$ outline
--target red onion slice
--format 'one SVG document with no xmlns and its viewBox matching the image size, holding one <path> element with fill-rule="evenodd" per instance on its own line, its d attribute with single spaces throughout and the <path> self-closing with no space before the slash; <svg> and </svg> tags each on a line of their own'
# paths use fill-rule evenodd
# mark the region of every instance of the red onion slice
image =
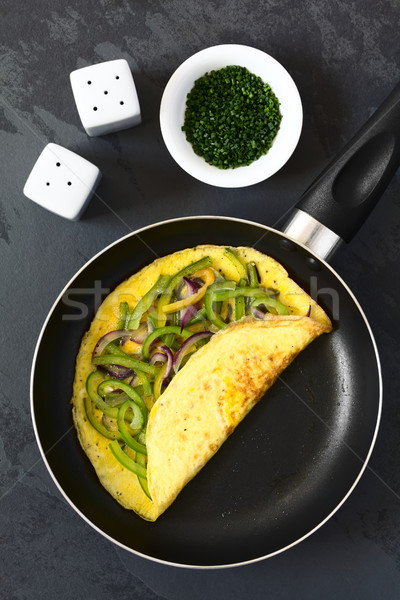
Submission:
<svg viewBox="0 0 400 600">
<path fill-rule="evenodd" d="M 256 318 L 261 319 L 261 320 L 265 318 L 265 313 L 262 312 L 262 311 L 255 307 L 253 307 L 252 310 L 253 313 Z"/>
<path fill-rule="evenodd" d="M 191 296 L 197 292 L 199 288 L 195 282 L 185 277 L 183 277 L 183 281 L 185 282 L 186 286 L 186 292 L 185 297 Z"/>
<path fill-rule="evenodd" d="M 183 277 L 180 286 L 178 287 L 177 294 L 177 299 L 180 300 L 188 297 L 196 293 L 201 285 L 203 285 L 203 281 L 199 286 L 196 281 Z M 186 290 L 184 295 L 182 295 L 182 291 L 186 286 Z"/>
<path fill-rule="evenodd" d="M 194 304 L 184 308 L 180 311 L 180 315 L 181 331 L 197 312 L 197 308 L 195 304 Z M 184 277 L 183 281 L 186 286 L 186 292 L 183 298 L 187 298 L 197 293 L 199 288 L 197 284 L 189 279 Z"/>
<path fill-rule="evenodd" d="M 172 352 L 170 348 L 166 345 L 162 345 L 158 351 L 157 351 L 151 356 L 150 363 L 151 364 L 158 362 L 164 363 L 167 362 L 167 367 L 163 379 L 163 383 L 165 383 L 170 374 L 172 370 L 174 357 Z"/>
<path fill-rule="evenodd" d="M 130 340 L 135 342 L 139 344 L 142 344 L 148 335 L 148 325 L 146 322 L 142 322 L 139 326 L 137 330 L 127 330 L 129 335 L 127 336 Z"/>
<path fill-rule="evenodd" d="M 113 365 L 104 365 L 101 367 L 98 366 L 97 368 L 101 368 L 105 370 L 113 378 L 121 380 L 125 379 L 133 374 L 133 370 L 127 367 L 122 366 L 117 364 Z M 118 358 L 116 355 L 116 361 Z"/>
<path fill-rule="evenodd" d="M 153 323 L 152 319 L 148 318 L 147 321 L 147 335 L 150 335 L 155 329 L 154 323 Z"/>
<path fill-rule="evenodd" d="M 142 323 L 137 330 L 115 330 L 107 333 L 100 338 L 95 346 L 93 352 L 92 357 L 98 356 L 103 353 L 104 350 L 108 344 L 117 340 L 121 338 L 126 338 L 140 344 L 145 340 L 148 334 L 147 331 L 147 323 Z"/>
<path fill-rule="evenodd" d="M 98 341 L 95 346 L 92 354 L 92 358 L 101 354 L 102 354 L 107 345 L 112 342 L 126 335 L 126 330 L 116 330 L 107 333 L 101 337 Z"/>
<path fill-rule="evenodd" d="M 186 308 L 181 310 L 180 313 L 181 331 L 185 328 L 188 322 L 194 317 L 198 310 L 195 304 L 191 305 Z"/>
<path fill-rule="evenodd" d="M 155 364 L 156 362 L 160 362 L 165 363 L 167 360 L 167 356 L 165 353 L 156 351 L 151 357 L 149 362 L 151 363 L 149 364 Z"/>
<path fill-rule="evenodd" d="M 306 314 L 307 317 L 310 317 L 311 311 L 311 305 L 310 303 L 308 310 Z"/>
<path fill-rule="evenodd" d="M 139 384 L 138 383 L 139 381 L 137 376 L 135 372 L 133 372 L 133 376 L 131 378 L 128 383 L 130 386 L 134 387 Z"/>
<path fill-rule="evenodd" d="M 174 359 L 173 353 L 169 347 L 165 345 L 161 345 L 161 350 L 166 354 L 167 360 L 167 367 L 164 375 L 163 382 L 164 383 L 165 383 L 171 373 L 173 367 Z"/>
<path fill-rule="evenodd" d="M 209 337 L 213 335 L 213 333 L 209 331 L 205 331 L 203 332 L 199 332 L 194 334 L 185 340 L 176 353 L 173 363 L 173 368 L 176 374 L 179 369 L 181 362 L 189 348 L 200 340 Z"/>
</svg>

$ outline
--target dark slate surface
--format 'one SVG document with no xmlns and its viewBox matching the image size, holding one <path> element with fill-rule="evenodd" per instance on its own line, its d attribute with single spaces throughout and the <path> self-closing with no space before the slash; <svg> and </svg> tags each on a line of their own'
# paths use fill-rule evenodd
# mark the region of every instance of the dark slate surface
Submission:
<svg viewBox="0 0 400 600">
<path fill-rule="evenodd" d="M 201 3 L 189 0 L 66 2 L 59 0 L 17 3 L 3 0 L 0 4 L 0 241 L 2 334 L 0 373 L 1 418 L 0 423 L 0 597 L 8 600 L 70 598 L 136 598 L 141 600 L 203 598 L 334 598 L 395 599 L 400 593 L 400 528 L 399 337 L 400 179 L 396 175 L 375 211 L 356 238 L 333 258 L 333 265 L 359 298 L 374 331 L 381 356 L 385 389 L 381 428 L 370 464 L 349 500 L 323 528 L 292 550 L 256 565 L 227 570 L 194 572 L 156 564 L 116 547 L 86 524 L 62 497 L 44 466 L 34 437 L 29 408 L 29 372 L 36 340 L 48 310 L 67 281 L 96 251 L 134 229 L 162 219 L 185 215 L 216 214 L 249 218 L 270 225 L 289 209 L 331 155 L 339 149 L 380 103 L 399 79 L 399 0 L 327 1 L 224 0 Z M 217 43 L 242 43 L 260 48 L 280 60 L 296 81 L 304 104 L 304 128 L 298 148 L 289 163 L 270 180 L 244 190 L 213 189 L 190 178 L 172 160 L 163 144 L 158 123 L 158 110 L 163 88 L 177 66 L 194 52 Z M 100 138 L 87 138 L 79 120 L 69 84 L 68 72 L 84 65 L 121 57 L 127 58 L 137 84 L 144 124 L 134 129 Z M 50 140 L 65 146 L 98 164 L 104 178 L 82 221 L 72 224 L 42 209 L 23 197 L 22 187 L 39 152 Z"/>
</svg>

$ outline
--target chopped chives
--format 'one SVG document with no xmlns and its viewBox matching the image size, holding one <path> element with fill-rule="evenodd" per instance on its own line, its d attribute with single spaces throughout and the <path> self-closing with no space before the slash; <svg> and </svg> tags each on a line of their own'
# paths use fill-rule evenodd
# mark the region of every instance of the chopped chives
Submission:
<svg viewBox="0 0 400 600">
<path fill-rule="evenodd" d="M 187 98 L 184 122 L 182 128 L 195 153 L 201 156 L 210 164 L 222 169 L 234 168 L 250 164 L 268 152 L 279 129 L 282 116 L 279 109 L 279 101 L 267 83 L 244 67 L 233 65 L 207 73 L 196 81 Z"/>
</svg>

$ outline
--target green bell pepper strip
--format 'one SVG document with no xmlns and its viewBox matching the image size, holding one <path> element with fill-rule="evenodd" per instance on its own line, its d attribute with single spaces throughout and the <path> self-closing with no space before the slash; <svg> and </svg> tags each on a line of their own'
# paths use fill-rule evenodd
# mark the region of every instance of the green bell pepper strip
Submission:
<svg viewBox="0 0 400 600">
<path fill-rule="evenodd" d="M 122 440 L 122 437 L 119 431 L 111 431 L 106 428 L 96 417 L 93 412 L 93 404 L 91 399 L 86 395 L 84 399 L 84 404 L 86 415 L 88 419 L 91 424 L 100 434 L 109 439 L 114 440 Z"/>
<path fill-rule="evenodd" d="M 89 375 L 86 381 L 86 388 L 88 395 L 90 399 L 96 406 L 100 410 L 107 415 L 112 418 L 117 418 L 118 412 L 118 407 L 112 407 L 104 401 L 98 393 L 98 388 L 104 379 L 103 375 L 100 371 L 96 370 Z"/>
<path fill-rule="evenodd" d="M 187 324 L 186 327 L 189 327 L 193 325 L 203 321 L 206 317 L 206 311 L 204 307 L 202 308 L 201 308 Z"/>
<path fill-rule="evenodd" d="M 236 286 L 237 285 L 235 281 L 231 281 L 227 281 L 217 282 L 208 287 L 205 295 L 204 302 L 204 306 L 208 320 L 216 327 L 219 329 L 225 328 L 227 324 L 219 317 L 214 309 L 214 303 L 216 300 L 216 293 L 223 293 L 228 294 L 227 298 L 232 297 L 232 293 Z"/>
<path fill-rule="evenodd" d="M 146 445 L 146 430 L 144 429 L 138 434 L 137 438 L 140 444 Z"/>
<path fill-rule="evenodd" d="M 234 297 L 242 296 L 257 299 L 262 298 L 266 301 L 259 302 L 259 304 L 263 303 L 268 307 L 274 308 L 279 315 L 289 315 L 288 309 L 280 302 L 276 298 L 272 298 L 266 295 L 265 291 L 260 288 L 239 287 L 231 291 L 219 290 L 214 293 L 214 297 L 216 301 L 225 300 Z"/>
<path fill-rule="evenodd" d="M 123 330 L 126 328 L 128 317 L 129 319 L 129 306 L 127 302 L 122 302 L 121 304 L 120 302 L 119 313 L 119 317 L 116 329 L 119 330 Z"/>
<path fill-rule="evenodd" d="M 146 446 L 139 443 L 129 432 L 125 422 L 125 416 L 128 409 L 132 410 L 134 414 L 134 418 L 131 424 L 131 429 L 142 429 L 144 425 L 144 417 L 142 411 L 136 403 L 129 399 L 122 404 L 118 411 L 117 424 L 123 440 L 131 449 L 142 454 L 147 454 Z"/>
<path fill-rule="evenodd" d="M 150 352 L 150 346 L 156 339 L 168 334 L 174 334 L 180 336 L 184 339 L 186 339 L 192 335 L 193 335 L 193 332 L 185 328 L 181 330 L 180 326 L 165 326 L 155 330 L 147 337 L 143 343 L 142 348 L 142 354 L 145 359 L 149 358 Z"/>
<path fill-rule="evenodd" d="M 111 343 L 107 345 L 103 354 L 103 355 L 107 354 L 111 354 L 119 356 L 130 356 L 126 353 L 118 346 L 113 342 L 111 342 Z"/>
<path fill-rule="evenodd" d="M 143 491 L 150 500 L 152 500 L 148 487 L 147 481 L 145 478 L 138 476 L 138 480 Z M 145 468 L 146 466 L 146 456 L 137 452 L 136 455 L 135 460 L 137 464 Z"/>
<path fill-rule="evenodd" d="M 143 396 L 152 396 L 153 394 L 151 385 L 147 375 L 142 371 L 137 371 L 136 374 L 140 382 L 143 389 Z M 136 388 L 140 386 L 135 386 L 135 390 Z"/>
<path fill-rule="evenodd" d="M 254 288 L 258 288 L 259 286 L 259 282 L 258 277 L 257 268 L 254 262 L 250 262 L 247 266 L 248 273 L 249 287 Z"/>
<path fill-rule="evenodd" d="M 142 370 L 138 370 L 134 373 L 138 378 L 143 389 L 143 396 L 152 396 L 152 389 L 147 374 Z M 119 356 L 123 356 L 131 358 L 130 356 L 118 347 L 113 347 L 110 353 Z M 134 386 L 136 390 L 140 386 L 135 386 Z"/>
<path fill-rule="evenodd" d="M 170 277 L 166 275 L 160 275 L 158 279 L 151 289 L 144 295 L 133 310 L 128 321 L 127 328 L 133 330 L 138 329 L 141 319 L 143 315 L 150 307 L 158 295 L 163 293 L 170 279 Z"/>
<path fill-rule="evenodd" d="M 143 387 L 143 392 L 144 396 L 152 396 L 152 390 L 151 385 L 146 374 L 142 370 L 137 370 L 136 375 L 140 381 L 140 382 Z M 116 356 L 122 356 L 129 357 L 129 355 L 116 345 L 112 343 L 107 346 L 107 352 Z M 137 387 L 139 386 L 134 386 Z"/>
<path fill-rule="evenodd" d="M 126 353 L 114 342 L 110 342 L 104 349 L 102 353 L 102 355 L 108 354 L 112 354 L 122 356 L 126 355 Z M 119 339 L 118 342 L 119 344 Z"/>
<path fill-rule="evenodd" d="M 156 375 L 157 371 L 157 367 L 136 359 L 128 355 L 117 355 L 107 354 L 105 355 L 101 355 L 92 359 L 93 364 L 105 366 L 110 365 L 118 365 L 130 368 L 136 372 L 143 371 L 152 375 Z"/>
<path fill-rule="evenodd" d="M 233 297 L 235 298 L 239 296 L 250 297 L 257 297 L 266 295 L 265 290 L 258 288 L 252 288 L 248 286 L 244 286 L 242 287 L 238 286 L 232 290 L 226 289 L 218 289 L 214 291 L 215 301 L 223 301 Z"/>
<path fill-rule="evenodd" d="M 239 296 L 235 298 L 235 320 L 237 321 L 244 317 L 245 315 L 245 311 L 246 307 L 245 303 L 245 299 L 243 296 Z M 247 284 L 245 279 L 241 279 L 239 282 L 239 287 L 243 287 Z"/>
<path fill-rule="evenodd" d="M 263 296 L 257 297 L 252 300 L 250 304 L 250 309 L 263 305 L 269 310 L 269 308 L 274 308 L 278 315 L 289 315 L 288 309 L 280 302 L 274 298 L 265 295 Z"/>
<path fill-rule="evenodd" d="M 172 326 L 176 326 L 180 325 L 180 314 L 178 311 L 169 315 L 170 321 L 170 325 Z M 173 343 L 175 338 L 175 334 L 171 333 L 165 337 L 164 343 L 169 347 L 171 347 Z"/>
<path fill-rule="evenodd" d="M 140 370 L 137 370 L 135 373 L 143 387 L 143 392 L 144 396 L 152 396 L 152 389 L 147 374 Z M 107 352 L 116 356 L 120 356 L 131 357 L 119 347 L 112 343 L 107 347 Z M 135 386 L 136 389 L 139 386 Z"/>
<path fill-rule="evenodd" d="M 147 407 L 145 403 L 142 398 L 134 388 L 128 384 L 118 380 L 114 379 L 109 379 L 101 382 L 98 387 L 97 390 L 98 395 L 102 395 L 106 388 L 110 388 L 119 389 L 126 393 L 130 400 L 134 402 L 141 410 L 145 421 L 147 420 L 147 416 L 148 412 Z"/>
<path fill-rule="evenodd" d="M 134 473 L 139 477 L 141 477 L 147 480 L 147 469 L 140 465 L 129 457 L 123 450 L 116 439 L 109 444 L 110 450 L 116 459 L 126 468 Z"/>
<path fill-rule="evenodd" d="M 119 393 L 108 393 L 102 394 L 103 399 L 104 399 L 109 406 L 114 407 L 119 407 L 124 401 L 128 399 L 128 396 L 123 392 Z"/>
<path fill-rule="evenodd" d="M 148 320 L 151 324 L 153 328 L 153 331 L 156 327 L 157 329 L 157 315 L 154 311 L 154 313 L 148 313 L 147 318 Z"/>
<path fill-rule="evenodd" d="M 190 264 L 174 275 L 170 277 L 169 281 L 158 302 L 157 311 L 157 324 L 158 328 L 164 327 L 167 320 L 167 314 L 162 311 L 162 307 L 170 304 L 172 293 L 183 277 L 189 277 L 197 271 L 211 266 L 212 262 L 211 257 L 205 257 L 195 262 Z"/>
<path fill-rule="evenodd" d="M 226 248 L 224 252 L 224 256 L 226 256 L 232 263 L 236 268 L 238 272 L 239 275 L 239 279 L 242 279 L 246 280 L 247 278 L 247 274 L 246 269 L 244 265 L 240 259 L 231 249 L 227 248 Z"/>
</svg>

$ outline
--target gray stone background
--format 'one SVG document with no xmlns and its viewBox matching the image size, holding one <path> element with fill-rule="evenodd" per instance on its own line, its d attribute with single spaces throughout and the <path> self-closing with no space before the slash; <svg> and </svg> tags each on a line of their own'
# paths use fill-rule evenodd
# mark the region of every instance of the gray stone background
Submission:
<svg viewBox="0 0 400 600">
<path fill-rule="evenodd" d="M 400 518 L 399 327 L 400 181 L 397 173 L 376 209 L 354 240 L 336 254 L 332 263 L 358 297 L 372 325 L 382 359 L 385 393 L 381 430 L 368 468 L 349 500 L 323 528 L 291 551 L 255 565 L 228 570 L 195 572 L 155 564 L 118 548 L 87 525 L 60 495 L 41 460 L 32 427 L 29 405 L 29 376 L 34 347 L 46 314 L 66 282 L 95 252 L 132 230 L 165 218 L 199 214 L 232 215 L 273 225 L 292 205 L 328 160 L 370 115 L 400 79 L 399 30 L 400 4 L 398 0 L 265 0 L 231 0 L 202 2 L 192 0 L 0 1 L 0 240 L 2 335 L 0 373 L 0 598 L 9 600 L 70 598 L 101 599 L 275 598 L 324 599 L 336 598 L 393 599 L 400 596 Z M 245 190 L 222 190 L 195 181 L 174 163 L 162 141 L 157 114 L 164 86 L 178 65 L 197 50 L 219 43 L 243 43 L 269 52 L 287 68 L 298 86 L 304 105 L 304 127 L 298 148 L 287 165 L 271 179 Z M 134 76 L 142 108 L 143 124 L 135 129 L 99 138 L 88 139 L 80 123 L 69 84 L 69 72 L 84 65 L 122 57 L 128 60 Z M 104 175 L 97 198 L 93 199 L 81 222 L 70 223 L 38 207 L 22 195 L 23 185 L 40 151 L 50 140 L 65 146 L 97 164 Z"/>
</svg>

